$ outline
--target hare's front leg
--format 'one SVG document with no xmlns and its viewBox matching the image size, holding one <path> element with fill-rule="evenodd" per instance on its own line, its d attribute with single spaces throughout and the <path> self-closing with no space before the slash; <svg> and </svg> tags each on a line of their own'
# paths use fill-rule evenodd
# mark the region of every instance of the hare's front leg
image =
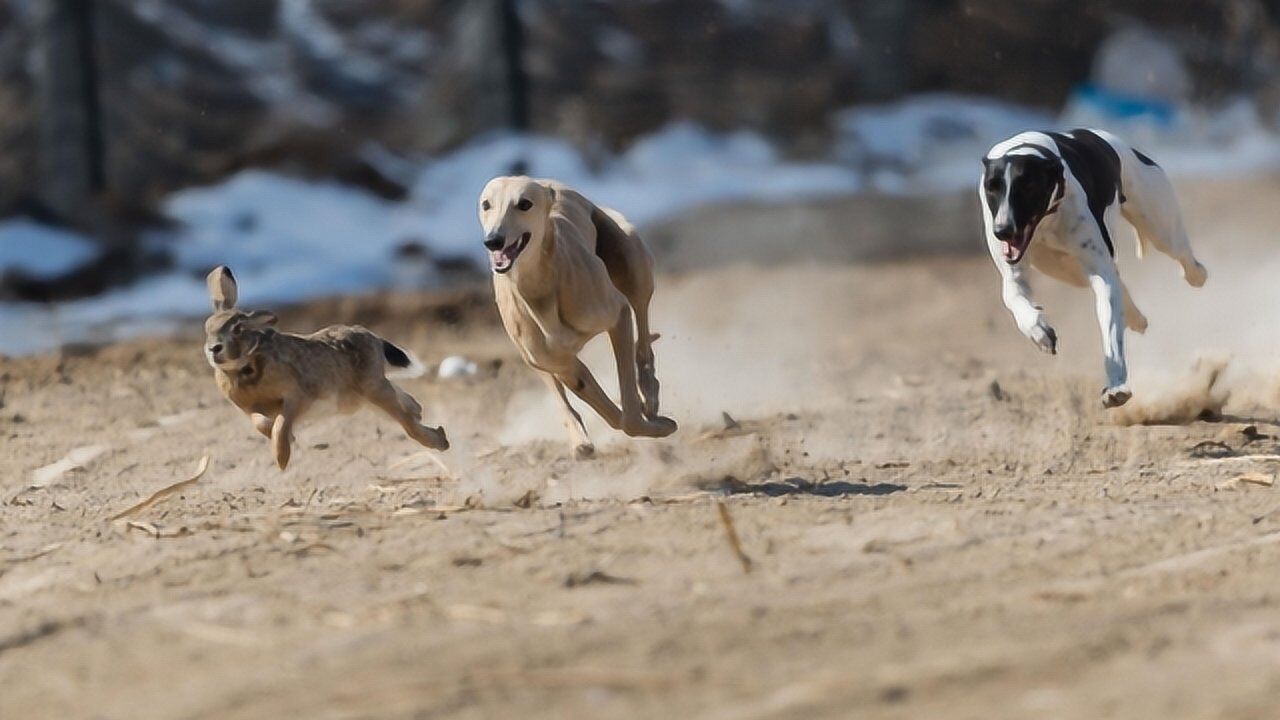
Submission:
<svg viewBox="0 0 1280 720">
<path fill-rule="evenodd" d="M 291 452 L 292 427 L 303 410 L 302 404 L 294 400 L 286 399 L 283 404 L 280 414 L 276 416 L 270 434 L 273 450 L 277 464 L 281 470 L 285 470 L 290 460 Z"/>
<path fill-rule="evenodd" d="M 257 412 L 253 412 L 249 416 L 254 427 L 259 433 L 268 438 L 272 437 L 274 418 L 270 416 Z"/>
<path fill-rule="evenodd" d="M 411 396 L 398 388 L 388 380 L 384 379 L 365 395 L 369 401 L 395 419 L 412 439 L 429 448 L 439 450 L 447 450 L 450 445 L 443 427 L 430 428 L 421 424 L 422 409 L 418 402 Z"/>
</svg>

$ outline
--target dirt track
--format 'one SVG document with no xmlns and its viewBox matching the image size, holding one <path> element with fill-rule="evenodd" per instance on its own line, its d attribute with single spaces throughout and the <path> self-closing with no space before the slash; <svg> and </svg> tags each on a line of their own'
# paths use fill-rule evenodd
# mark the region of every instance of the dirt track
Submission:
<svg viewBox="0 0 1280 720">
<path fill-rule="evenodd" d="M 1271 316 L 1243 313 L 1237 296 L 1246 267 L 1273 268 L 1274 185 L 1223 184 L 1189 192 L 1189 219 L 1213 276 L 1201 297 L 1184 287 L 1166 258 L 1128 267 L 1136 299 L 1153 322 L 1148 337 L 1133 341 L 1136 400 L 1154 406 L 1177 399 L 1178 384 L 1146 370 L 1185 372 L 1198 349 L 1178 338 L 1193 333 L 1213 350 L 1235 350 L 1228 422 L 1121 428 L 1097 406 L 1101 369 L 1088 296 L 1048 285 L 1040 292 L 1063 341 L 1063 356 L 1048 359 L 1017 334 L 999 302 L 994 272 L 983 257 L 948 257 L 874 265 L 726 267 L 664 279 L 655 311 L 664 406 L 683 426 L 669 441 L 632 443 L 594 426 L 601 457 L 585 464 L 567 461 L 560 423 L 540 383 L 522 367 L 485 304 L 400 297 L 315 305 L 285 319 L 299 329 L 323 319 L 359 319 L 406 342 L 430 362 L 460 352 L 485 366 L 474 381 L 406 383 L 456 442 L 439 468 L 416 453 L 391 422 L 368 413 L 313 422 L 301 430 L 293 467 L 279 475 L 264 441 L 219 396 L 193 342 L 141 341 L 90 352 L 0 361 L 0 717 L 113 718 L 842 718 L 847 717 L 1274 718 L 1280 698 L 1280 489 L 1232 479 L 1275 477 L 1275 397 L 1255 351 L 1280 338 Z M 125 521 L 108 518 L 190 473 L 207 452 L 211 468 L 196 484 Z M 714 503 L 724 500 L 752 565 L 748 574 L 731 550 Z M 35 473 L 84 447 L 67 474 Z M 1245 346 L 1222 346 L 1231 322 Z M 1227 201 L 1239 210 L 1223 221 L 1214 212 Z M 722 410 L 741 424 L 725 431 Z"/>
</svg>

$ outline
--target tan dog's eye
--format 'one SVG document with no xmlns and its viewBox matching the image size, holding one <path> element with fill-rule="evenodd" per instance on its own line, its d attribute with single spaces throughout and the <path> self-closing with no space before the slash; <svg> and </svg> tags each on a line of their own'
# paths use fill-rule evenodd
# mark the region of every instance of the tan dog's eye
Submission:
<svg viewBox="0 0 1280 720">
<path fill-rule="evenodd" d="M 482 211 L 487 211 L 491 209 L 491 205 L 488 200 L 484 200 L 481 204 Z"/>
<path fill-rule="evenodd" d="M 520 211 L 527 211 L 532 208 L 533 204 L 528 198 L 522 199 L 518 202 L 517 207 Z"/>
</svg>

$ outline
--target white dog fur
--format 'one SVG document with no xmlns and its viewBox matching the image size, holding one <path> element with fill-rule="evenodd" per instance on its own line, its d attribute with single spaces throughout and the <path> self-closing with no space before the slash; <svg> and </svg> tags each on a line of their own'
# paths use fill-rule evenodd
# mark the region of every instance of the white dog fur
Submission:
<svg viewBox="0 0 1280 720">
<path fill-rule="evenodd" d="M 1102 338 L 1107 384 L 1101 400 L 1106 408 L 1120 406 L 1131 398 L 1124 344 L 1124 329 L 1144 332 L 1148 324 L 1119 277 L 1111 238 L 1121 216 L 1136 230 L 1140 259 L 1150 245 L 1179 262 L 1184 279 L 1195 288 L 1205 284 L 1206 271 L 1193 255 L 1171 182 L 1156 163 L 1106 131 L 1078 130 L 1067 134 L 1035 132 L 1022 133 L 994 146 L 983 161 L 987 168 L 979 187 L 987 245 L 1002 279 L 1002 296 L 1020 331 L 1042 350 L 1055 354 L 1057 336 L 1031 297 L 1024 265 L 1018 264 L 1024 253 L 1032 266 L 1051 277 L 1074 286 L 1091 288 L 1096 298 L 1096 310 Z M 1038 193 L 1028 227 L 1013 227 L 1016 204 L 1028 204 L 1026 192 L 1015 202 L 1014 181 L 1000 182 L 1001 170 L 1019 162 L 1019 157 L 1037 167 L 1052 168 L 1056 164 L 1061 172 L 1051 193 Z"/>
</svg>

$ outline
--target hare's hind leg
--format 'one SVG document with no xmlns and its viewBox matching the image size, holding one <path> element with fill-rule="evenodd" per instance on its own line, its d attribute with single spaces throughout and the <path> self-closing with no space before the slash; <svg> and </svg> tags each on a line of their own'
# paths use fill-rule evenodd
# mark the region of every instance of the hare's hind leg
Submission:
<svg viewBox="0 0 1280 720">
<path fill-rule="evenodd" d="M 388 380 L 384 379 L 365 395 L 369 401 L 395 419 L 412 439 L 429 448 L 439 450 L 448 450 L 449 443 L 443 427 L 430 428 L 421 424 L 422 408 L 414 398 L 398 388 Z"/>
</svg>

